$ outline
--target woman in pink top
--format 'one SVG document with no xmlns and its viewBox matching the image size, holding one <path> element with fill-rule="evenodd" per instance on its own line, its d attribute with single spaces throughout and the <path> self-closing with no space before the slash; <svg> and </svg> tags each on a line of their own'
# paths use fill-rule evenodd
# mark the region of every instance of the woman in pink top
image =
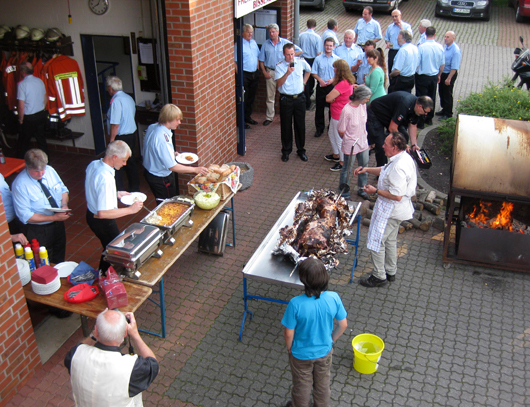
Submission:
<svg viewBox="0 0 530 407">
<path fill-rule="evenodd" d="M 344 159 L 344 164 L 340 174 L 339 186 L 344 183 L 349 185 L 349 181 L 347 171 L 350 159 L 354 160 L 357 156 L 358 165 L 363 167 L 368 164 L 369 154 L 366 125 L 367 119 L 367 115 L 366 104 L 372 95 L 370 88 L 364 85 L 356 86 L 354 94 L 350 98 L 350 102 L 343 108 L 338 125 L 338 132 L 342 140 L 342 151 Z M 368 200 L 368 194 L 364 192 L 363 188 L 367 181 L 367 173 L 358 175 L 358 189 L 357 194 L 363 198 Z M 341 195 L 346 199 L 350 199 L 350 193 L 348 192 Z M 357 143 L 355 145 L 352 154 L 352 147 L 357 139 Z"/>
<path fill-rule="evenodd" d="M 353 87 L 355 83 L 355 79 L 347 62 L 342 59 L 334 61 L 335 74 L 333 82 L 334 88 L 326 97 L 326 102 L 331 104 L 330 109 L 331 119 L 328 133 L 332 148 L 333 154 L 325 155 L 324 159 L 337 163 L 329 169 L 332 171 L 341 171 L 343 163 L 343 154 L 341 150 L 342 141 L 337 130 L 338 123 L 342 109 L 348 103 L 349 99 L 353 92 Z"/>
</svg>

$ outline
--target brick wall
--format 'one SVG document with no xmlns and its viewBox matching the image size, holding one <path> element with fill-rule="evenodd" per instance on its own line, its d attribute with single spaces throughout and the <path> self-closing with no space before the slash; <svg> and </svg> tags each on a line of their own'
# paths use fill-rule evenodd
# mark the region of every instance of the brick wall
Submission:
<svg viewBox="0 0 530 407">
<path fill-rule="evenodd" d="M 32 376 L 40 366 L 40 359 L 26 302 L 16 265 L 15 258 L 5 215 L 3 204 L 0 204 L 0 341 L 0 407 L 5 405 L 8 401 Z"/>
</svg>

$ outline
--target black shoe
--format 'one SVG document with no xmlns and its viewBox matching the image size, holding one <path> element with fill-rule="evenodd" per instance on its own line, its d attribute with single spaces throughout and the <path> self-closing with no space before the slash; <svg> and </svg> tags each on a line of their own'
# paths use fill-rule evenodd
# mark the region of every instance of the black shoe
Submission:
<svg viewBox="0 0 530 407">
<path fill-rule="evenodd" d="M 272 121 L 267 119 L 267 121 L 266 119 L 263 123 L 264 126 L 267 126 L 272 123 Z"/>
<path fill-rule="evenodd" d="M 424 129 L 425 127 L 424 123 L 418 123 L 417 126 L 418 129 Z"/>
<path fill-rule="evenodd" d="M 340 162 L 340 158 L 336 158 L 332 155 L 334 154 L 324 155 L 325 160 L 332 162 L 336 162 L 336 163 Z"/>
<path fill-rule="evenodd" d="M 387 284 L 387 280 L 380 280 L 371 274 L 366 277 L 367 276 L 363 276 L 360 280 L 360 283 L 362 286 L 371 288 L 372 287 L 378 287 L 383 286 Z"/>
<path fill-rule="evenodd" d="M 444 116 L 445 114 L 443 110 L 441 110 L 437 112 L 434 114 L 437 116 Z"/>
<path fill-rule="evenodd" d="M 289 159 L 289 154 L 283 153 L 285 154 L 282 154 L 281 160 L 284 162 L 287 162 Z"/>
<path fill-rule="evenodd" d="M 309 111 L 311 108 L 311 101 L 307 104 L 306 105 L 306 111 Z"/>
<path fill-rule="evenodd" d="M 306 154 L 304 153 L 300 153 L 298 154 L 301 160 L 305 162 L 309 161 L 308 160 L 308 158 Z"/>
<path fill-rule="evenodd" d="M 340 163 L 336 163 L 333 167 L 330 168 L 331 171 L 335 172 L 340 171 L 343 167 Z"/>
<path fill-rule="evenodd" d="M 251 126 L 245 123 L 245 124 L 244 128 L 247 129 L 251 129 Z"/>
<path fill-rule="evenodd" d="M 245 122 L 250 124 L 253 125 L 257 125 L 258 123 L 258 122 L 250 118 L 251 119 L 245 120 Z"/>
<path fill-rule="evenodd" d="M 317 138 L 322 136 L 323 132 L 324 131 L 316 131 L 315 136 L 313 137 Z"/>
<path fill-rule="evenodd" d="M 424 123 L 426 123 L 424 124 L 429 126 L 434 124 L 433 123 L 432 119 L 426 119 Z"/>
<path fill-rule="evenodd" d="M 369 200 L 369 196 L 366 192 L 362 190 L 358 190 L 357 192 L 358 196 L 362 197 L 365 200 Z"/>
<path fill-rule="evenodd" d="M 387 273 L 386 276 L 387 281 L 391 282 L 395 281 L 396 277 L 396 275 L 391 275 Z"/>
<path fill-rule="evenodd" d="M 288 401 L 285 405 L 284 407 L 292 407 L 293 403 L 292 405 L 292 401 Z"/>
</svg>

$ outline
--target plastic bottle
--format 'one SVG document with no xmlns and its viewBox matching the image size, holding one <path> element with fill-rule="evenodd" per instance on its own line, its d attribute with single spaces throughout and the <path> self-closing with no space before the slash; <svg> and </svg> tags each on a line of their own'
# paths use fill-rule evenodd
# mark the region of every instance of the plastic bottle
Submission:
<svg viewBox="0 0 530 407">
<path fill-rule="evenodd" d="M 6 162 L 5 157 L 3 153 L 2 149 L 0 149 L 0 164 L 5 164 Z"/>
<path fill-rule="evenodd" d="M 15 250 L 16 258 L 23 259 L 25 258 L 24 253 L 24 249 L 20 243 L 16 243 L 15 246 Z"/>
<path fill-rule="evenodd" d="M 37 239 L 32 239 L 31 246 L 31 247 L 34 257 L 35 264 L 37 268 L 40 267 L 40 259 L 39 255 L 40 245 Z"/>
<path fill-rule="evenodd" d="M 39 250 L 40 264 L 40 266 L 48 265 L 50 264 L 49 262 L 48 253 L 46 247 L 42 246 L 41 246 Z"/>
<path fill-rule="evenodd" d="M 30 272 L 34 271 L 36 269 L 35 264 L 35 260 L 33 254 L 33 253 L 30 247 L 26 247 L 24 250 L 24 252 L 25 258 L 28 263 L 30 268 Z"/>
</svg>

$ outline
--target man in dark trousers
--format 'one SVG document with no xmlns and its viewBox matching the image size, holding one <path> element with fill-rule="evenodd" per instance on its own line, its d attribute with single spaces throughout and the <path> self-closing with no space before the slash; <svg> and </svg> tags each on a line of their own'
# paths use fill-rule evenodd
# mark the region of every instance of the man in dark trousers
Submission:
<svg viewBox="0 0 530 407">
<path fill-rule="evenodd" d="M 417 97 L 405 91 L 397 91 L 373 100 L 367 109 L 368 114 L 367 127 L 369 144 L 375 144 L 375 152 L 377 167 L 381 167 L 388 162 L 383 148 L 383 144 L 388 133 L 399 132 L 404 136 L 407 142 L 410 140 L 413 150 L 417 149 L 417 124 L 420 117 L 428 114 L 433 109 L 433 101 L 427 96 Z"/>
<path fill-rule="evenodd" d="M 441 108 L 442 108 L 436 115 L 441 116 L 439 120 L 444 120 L 453 116 L 453 90 L 455 82 L 457 78 L 462 56 L 460 48 L 455 42 L 455 34 L 453 31 L 449 31 L 444 35 L 445 65 L 439 83 L 439 92 Z"/>
<path fill-rule="evenodd" d="M 315 59 L 315 58 L 322 53 L 322 41 L 320 36 L 314 31 L 317 25 L 315 18 L 307 20 L 307 30 L 299 35 L 299 44 L 303 51 L 302 55 L 311 68 Z M 305 86 L 304 90 L 306 101 L 306 110 L 309 110 L 311 106 L 311 98 L 314 92 L 315 82 L 314 78 L 310 76 Z"/>
</svg>

